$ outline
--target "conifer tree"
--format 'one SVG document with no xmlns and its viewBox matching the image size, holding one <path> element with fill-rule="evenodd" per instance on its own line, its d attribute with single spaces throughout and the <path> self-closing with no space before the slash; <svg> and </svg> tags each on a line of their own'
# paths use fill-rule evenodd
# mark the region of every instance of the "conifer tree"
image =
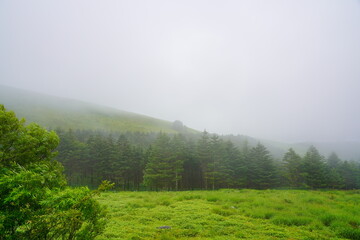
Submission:
<svg viewBox="0 0 360 240">
<path fill-rule="evenodd" d="M 339 171 L 344 180 L 345 185 L 345 189 L 359 189 L 360 187 L 360 169 L 359 164 L 357 164 L 354 162 L 344 161 L 341 165 L 339 169 Z"/>
<path fill-rule="evenodd" d="M 323 156 L 321 156 L 317 149 L 313 146 L 311 146 L 308 150 L 304 157 L 303 166 L 304 178 L 305 182 L 309 187 L 314 188 L 323 188 L 327 186 L 325 165 Z"/>
<path fill-rule="evenodd" d="M 263 144 L 258 143 L 257 146 L 252 148 L 249 153 L 249 157 L 248 180 L 248 185 L 250 188 L 265 189 L 273 187 L 275 185 L 277 176 L 276 175 L 276 170 L 271 157 L 268 151 Z"/>
<path fill-rule="evenodd" d="M 160 133 L 154 144 L 152 146 L 149 151 L 148 157 L 148 161 L 145 168 L 144 181 L 145 185 L 152 187 L 156 189 L 170 190 L 172 188 L 172 184 L 174 177 L 173 171 L 172 169 L 173 149 L 170 142 L 170 137 L 166 134 Z"/>
<path fill-rule="evenodd" d="M 340 164 L 341 166 L 341 161 L 337 154 L 334 152 L 332 152 L 327 159 L 327 165 L 332 168 L 339 168 Z"/>
<path fill-rule="evenodd" d="M 326 163 L 325 172 L 326 172 L 327 184 L 329 188 L 338 189 L 344 188 L 345 183 L 344 180 L 343 176 L 341 176 L 340 171 L 340 167 L 342 162 L 335 152 L 332 152 L 327 159 Z"/>
<path fill-rule="evenodd" d="M 182 184 L 185 189 L 198 189 L 202 188 L 202 171 L 200 165 L 200 164 L 197 153 L 197 144 L 191 139 L 186 142 L 186 157 L 184 161 L 184 170 L 182 180 Z"/>
<path fill-rule="evenodd" d="M 302 166 L 303 165 L 301 157 L 291 148 L 290 148 L 283 158 L 283 165 L 285 169 L 285 177 L 288 181 L 289 185 L 292 187 L 299 187 L 303 185 Z"/>
<path fill-rule="evenodd" d="M 185 139 L 183 135 L 176 135 L 172 137 L 171 145 L 172 143 L 173 153 L 174 155 L 172 160 L 173 172 L 174 172 L 175 190 L 179 190 L 179 186 L 182 179 L 182 175 L 184 170 L 184 162 L 186 161 L 187 155 L 186 151 L 187 151 Z"/>
<path fill-rule="evenodd" d="M 119 184 L 123 186 L 123 189 L 129 189 L 132 176 L 133 172 L 134 164 L 133 154 L 131 146 L 126 137 L 122 134 L 118 139 L 115 145 L 116 145 L 116 156 L 115 160 L 112 165 L 112 170 L 114 173 Z"/>
<path fill-rule="evenodd" d="M 224 143 L 224 147 L 223 178 L 224 178 L 221 187 L 225 187 L 229 188 L 231 187 L 235 188 L 240 187 L 244 187 L 245 185 L 245 179 L 246 165 L 242 156 L 239 150 L 234 145 L 231 141 L 228 141 Z"/>
<path fill-rule="evenodd" d="M 203 187 L 207 190 L 210 185 L 210 177 L 208 173 L 209 173 L 209 166 L 211 159 L 211 150 L 208 132 L 204 131 L 202 135 L 201 139 L 198 140 L 197 145 L 197 158 L 200 164 L 201 171 L 201 175 L 203 180 Z"/>
</svg>

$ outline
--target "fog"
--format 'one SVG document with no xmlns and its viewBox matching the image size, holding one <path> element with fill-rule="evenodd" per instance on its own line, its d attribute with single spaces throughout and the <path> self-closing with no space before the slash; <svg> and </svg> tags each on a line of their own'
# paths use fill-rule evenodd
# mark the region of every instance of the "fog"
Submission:
<svg viewBox="0 0 360 240">
<path fill-rule="evenodd" d="M 37 1 L 16 0 L 12 1 L 0 1 L 0 84 L 91 102 L 171 121 L 180 120 L 189 127 L 221 134 L 240 134 L 281 141 L 360 141 L 360 1 L 356 0 L 217 0 L 145 1 L 129 0 L 123 1 L 117 0 L 95 1 L 87 0 Z"/>
</svg>

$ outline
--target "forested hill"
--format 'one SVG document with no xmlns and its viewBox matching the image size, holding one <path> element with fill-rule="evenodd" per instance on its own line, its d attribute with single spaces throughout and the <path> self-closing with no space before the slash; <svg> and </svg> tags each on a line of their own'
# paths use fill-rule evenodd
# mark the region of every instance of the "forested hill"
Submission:
<svg viewBox="0 0 360 240">
<path fill-rule="evenodd" d="M 35 122 L 48 128 L 76 129 L 83 130 L 98 130 L 109 133 L 114 132 L 152 132 L 179 133 L 195 133 L 196 131 L 184 126 L 178 121 L 172 122 L 161 120 L 146 116 L 97 105 L 69 99 L 47 95 L 0 85 L 0 104 L 4 104 L 5 107 L 14 111 L 19 118 L 25 117 L 28 123 Z"/>
<path fill-rule="evenodd" d="M 35 122 L 50 129 L 60 128 L 64 130 L 71 129 L 75 130 L 100 131 L 105 134 L 114 133 L 132 132 L 149 133 L 181 133 L 189 135 L 196 135 L 198 139 L 201 134 L 197 131 L 184 126 L 180 121 L 171 122 L 157 119 L 151 117 L 107 107 L 75 100 L 47 95 L 6 86 L 0 85 L 0 104 L 4 104 L 5 107 L 15 112 L 17 116 L 26 118 L 27 122 Z M 270 151 L 271 155 L 277 159 L 281 159 L 290 147 L 303 155 L 307 151 L 310 146 L 315 146 L 323 155 L 328 156 L 335 151 L 341 159 L 360 161 L 360 142 L 341 142 L 321 143 L 315 142 L 299 143 L 293 144 L 277 142 L 269 140 L 261 140 L 247 136 L 241 135 L 229 135 L 221 137 L 225 140 L 230 140 L 238 147 L 243 148 L 246 143 L 249 147 L 256 146 L 259 141 Z"/>
</svg>

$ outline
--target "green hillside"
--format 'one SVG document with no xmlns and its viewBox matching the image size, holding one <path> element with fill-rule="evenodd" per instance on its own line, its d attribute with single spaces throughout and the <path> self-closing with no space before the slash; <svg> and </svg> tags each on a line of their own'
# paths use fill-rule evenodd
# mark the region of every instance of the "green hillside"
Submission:
<svg viewBox="0 0 360 240">
<path fill-rule="evenodd" d="M 6 108 L 15 112 L 19 118 L 25 117 L 28 122 L 34 122 L 51 129 L 59 127 L 64 129 L 97 130 L 116 133 L 123 132 L 157 132 L 174 133 L 199 134 L 200 132 L 183 126 L 179 121 L 171 122 L 112 108 L 70 99 L 52 96 L 0 85 L 0 104 L 4 104 Z M 320 142 L 286 143 L 254 138 L 242 135 L 224 135 L 223 138 L 227 140 L 231 140 L 235 145 L 241 148 L 247 144 L 250 148 L 260 142 L 265 145 L 271 153 L 277 159 L 281 159 L 284 153 L 291 147 L 300 154 L 303 155 L 311 145 L 315 146 L 323 155 L 327 156 L 334 151 L 343 159 L 356 161 L 360 159 L 360 142 Z"/>
<path fill-rule="evenodd" d="M 19 118 L 25 117 L 28 122 L 35 122 L 45 127 L 54 129 L 58 127 L 68 129 L 99 130 L 109 132 L 124 132 L 128 131 L 135 132 L 161 132 L 172 133 L 183 132 L 192 133 L 197 132 L 184 126 L 175 126 L 172 122 L 161 120 L 146 116 L 97 105 L 74 100 L 37 93 L 0 85 L 0 104 L 4 104 L 6 108 L 15 112 Z"/>
</svg>

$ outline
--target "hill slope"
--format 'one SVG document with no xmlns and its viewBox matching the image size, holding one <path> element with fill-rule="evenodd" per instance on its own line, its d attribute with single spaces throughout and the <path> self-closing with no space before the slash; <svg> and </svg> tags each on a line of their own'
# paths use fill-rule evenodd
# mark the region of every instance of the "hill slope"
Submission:
<svg viewBox="0 0 360 240">
<path fill-rule="evenodd" d="M 35 122 L 48 128 L 55 128 L 59 127 L 63 128 L 100 130 L 110 132 L 123 132 L 127 131 L 136 132 L 158 132 L 160 131 L 168 133 L 184 132 L 195 132 L 197 131 L 184 127 L 179 129 L 174 127 L 172 122 L 161 120 L 146 116 L 97 105 L 69 99 L 42 94 L 5 86 L 0 85 L 0 104 L 4 104 L 6 108 L 15 112 L 19 118 L 25 117 L 28 122 Z"/>
<path fill-rule="evenodd" d="M 0 85 L 0 104 L 4 104 L 7 109 L 15 112 L 17 116 L 26 118 L 27 122 L 35 122 L 45 127 L 54 129 L 58 127 L 65 129 L 99 130 L 109 132 L 145 132 L 186 133 L 190 133 L 199 134 L 200 132 L 183 126 L 177 121 L 173 123 L 168 121 L 161 120 L 146 116 L 116 109 L 64 98 L 52 96 Z M 275 158 L 281 159 L 284 153 L 291 147 L 300 154 L 304 155 L 308 148 L 312 145 L 319 149 L 321 154 L 327 156 L 332 152 L 336 152 L 343 160 L 360 160 L 360 142 L 314 142 L 294 143 L 294 144 L 278 142 L 269 140 L 261 140 L 247 136 L 239 135 L 235 136 L 231 135 L 223 136 L 224 139 L 231 140 L 236 145 L 242 148 L 246 143 L 250 147 L 254 146 L 259 142 L 265 145 Z"/>
</svg>

